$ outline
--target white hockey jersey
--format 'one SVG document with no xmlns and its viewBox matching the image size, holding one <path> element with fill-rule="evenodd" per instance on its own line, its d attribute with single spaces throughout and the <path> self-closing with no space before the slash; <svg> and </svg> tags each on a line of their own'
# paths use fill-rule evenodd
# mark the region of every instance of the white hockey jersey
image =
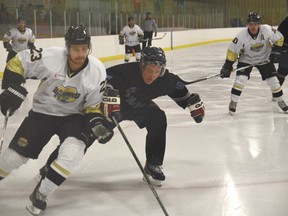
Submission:
<svg viewBox="0 0 288 216">
<path fill-rule="evenodd" d="M 74 76 L 69 77 L 68 74 L 67 52 L 65 48 L 57 47 L 51 47 L 38 52 L 34 50 L 34 54 L 30 54 L 30 50 L 26 50 L 18 53 L 7 65 L 7 68 L 11 71 L 21 74 L 26 78 L 41 79 L 42 81 L 35 93 L 33 99 L 33 111 L 45 114 L 57 116 L 65 116 L 73 114 L 82 114 L 90 112 L 96 112 L 100 109 L 97 105 L 102 101 L 102 93 L 106 83 L 106 71 L 102 62 L 96 58 L 91 56 L 87 57 L 89 61 L 87 66 Z"/>
<path fill-rule="evenodd" d="M 230 44 L 228 49 L 226 59 L 235 62 L 238 57 L 238 61 L 249 64 L 257 64 L 269 60 L 269 57 L 273 44 L 280 46 L 284 45 L 283 44 L 284 38 L 282 34 L 269 25 L 260 25 L 260 29 L 258 34 L 256 38 L 253 38 L 249 33 L 247 28 L 239 32 Z"/>
<path fill-rule="evenodd" d="M 134 24 L 134 26 L 132 28 L 127 25 L 123 27 L 123 28 L 119 34 L 125 37 L 125 45 L 130 46 L 134 46 L 140 44 L 139 39 L 139 35 L 143 36 L 144 34 L 141 28 L 136 24 Z"/>
<path fill-rule="evenodd" d="M 12 28 L 7 32 L 5 33 L 3 38 L 3 42 L 10 42 L 11 40 L 12 49 L 17 53 L 23 50 L 28 49 L 28 42 L 33 43 L 35 42 L 35 37 L 31 29 L 26 27 L 25 32 L 21 33 L 17 28 Z"/>
</svg>

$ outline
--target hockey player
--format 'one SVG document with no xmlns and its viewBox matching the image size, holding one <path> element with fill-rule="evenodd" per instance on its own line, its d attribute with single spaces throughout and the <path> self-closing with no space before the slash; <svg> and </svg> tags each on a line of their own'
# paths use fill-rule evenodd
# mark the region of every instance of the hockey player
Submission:
<svg viewBox="0 0 288 216">
<path fill-rule="evenodd" d="M 230 114 L 234 114 L 236 111 L 237 103 L 244 88 L 250 76 L 253 66 L 255 66 L 260 72 L 262 79 L 266 81 L 272 92 L 273 98 L 278 104 L 282 111 L 286 112 L 288 108 L 283 99 L 283 93 L 276 75 L 276 70 L 274 64 L 269 59 L 269 57 L 272 61 L 277 53 L 271 51 L 271 46 L 275 46 L 275 49 L 279 49 L 283 44 L 284 39 L 281 33 L 268 25 L 260 25 L 261 17 L 257 12 L 249 12 L 247 20 L 247 28 L 238 33 L 231 43 L 228 49 L 225 62 L 220 72 L 222 78 L 230 77 L 232 66 L 238 57 L 237 69 L 249 65 L 254 65 L 248 68 L 238 71 L 237 72 L 235 81 L 231 91 L 231 101 L 229 105 L 229 110 Z"/>
<path fill-rule="evenodd" d="M 127 62 L 129 62 L 130 58 L 131 53 L 135 54 L 136 61 L 140 61 L 141 50 L 140 43 L 141 41 L 142 43 L 143 36 L 144 34 L 142 30 L 135 22 L 133 17 L 129 17 L 128 20 L 128 25 L 124 26 L 119 35 L 119 44 L 123 45 L 125 40 L 125 57 L 124 61 Z"/>
<path fill-rule="evenodd" d="M 26 22 L 24 18 L 20 17 L 16 20 L 18 21 L 17 28 L 12 28 L 7 32 L 4 35 L 3 39 L 3 44 L 4 48 L 8 51 L 8 55 L 6 61 L 7 62 L 11 59 L 19 52 L 26 49 L 35 48 L 34 41 L 35 43 L 35 37 L 31 29 L 26 27 Z"/>
<path fill-rule="evenodd" d="M 283 50 L 277 51 L 282 54 L 281 55 L 281 56 L 278 55 L 279 58 L 276 59 L 280 61 L 279 62 L 277 73 L 278 79 L 280 83 L 281 87 L 282 86 L 288 73 L 288 16 L 283 20 L 282 20 L 278 27 L 277 31 L 281 32 L 284 37 L 284 41 Z"/>
<path fill-rule="evenodd" d="M 65 35 L 66 49 L 61 47 L 55 47 L 30 51 L 30 50 L 21 51 L 14 58 L 10 60 L 6 66 L 2 84 L 5 89 L 0 96 L 0 104 L 3 115 L 9 114 L 10 116 L 18 109 L 28 93 L 21 84 L 25 78 L 41 79 L 42 81 L 34 96 L 32 109 L 22 123 L 10 143 L 8 149 L 0 156 L 0 181 L 8 176 L 12 171 L 28 161 L 30 157 L 35 160 L 53 135 L 58 135 L 61 143 L 58 156 L 52 163 L 46 177 L 38 184 L 30 197 L 32 204 L 26 207 L 33 215 L 38 215 L 40 211 L 45 210 L 47 197 L 53 193 L 64 181 L 78 163 L 82 159 L 86 145 L 91 144 L 89 137 L 98 138 L 98 141 L 104 143 L 110 140 L 114 132 L 105 126 L 105 120 L 100 109 L 100 104 L 106 83 L 106 73 L 104 65 L 96 58 L 88 55 L 91 48 L 91 39 L 86 29 L 82 26 L 71 26 Z"/>
<path fill-rule="evenodd" d="M 166 67 L 166 59 L 164 51 L 160 48 L 154 47 L 146 47 L 142 52 L 140 62 L 134 62 L 117 65 L 106 69 L 107 73 L 107 88 L 118 90 L 121 101 L 121 107 L 119 121 L 127 120 L 134 121 L 140 129 L 146 128 L 147 132 L 146 141 L 146 163 L 144 168 L 154 186 L 160 186 L 165 177 L 161 167 L 163 165 L 166 143 L 166 132 L 167 124 L 165 112 L 152 100 L 158 97 L 167 95 L 179 105 L 182 109 L 188 108 L 191 115 L 197 123 L 202 122 L 205 112 L 203 103 L 198 94 L 195 93 L 191 94 L 177 75 L 170 73 Z M 47 167 L 49 167 L 49 161 L 53 161 L 56 154 L 55 151 L 48 160 Z M 45 165 L 40 171 L 41 175 L 45 176 Z"/>
<path fill-rule="evenodd" d="M 121 101 L 121 120 L 131 120 L 135 122 L 139 128 L 146 128 L 147 132 L 146 141 L 146 162 L 144 170 L 151 179 L 152 183 L 157 186 L 161 186 L 161 182 L 165 180 L 165 176 L 161 169 L 164 159 L 166 140 L 166 130 L 167 124 L 165 112 L 158 107 L 152 100 L 160 96 L 168 95 L 172 99 L 181 107 L 184 109 L 188 107 L 192 116 L 197 123 L 202 122 L 205 113 L 203 103 L 198 94 L 191 94 L 182 82 L 178 76 L 171 73 L 166 68 L 166 59 L 164 51 L 160 48 L 154 47 L 146 47 L 142 52 L 141 57 L 141 61 L 127 64 L 121 64 L 107 69 L 107 86 L 119 90 Z"/>
</svg>

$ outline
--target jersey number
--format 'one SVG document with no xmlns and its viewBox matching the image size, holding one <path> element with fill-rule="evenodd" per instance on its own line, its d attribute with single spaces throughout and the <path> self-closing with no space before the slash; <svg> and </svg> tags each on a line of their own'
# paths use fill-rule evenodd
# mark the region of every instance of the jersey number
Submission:
<svg viewBox="0 0 288 216">
<path fill-rule="evenodd" d="M 30 49 L 31 59 L 32 62 L 36 60 L 40 60 L 42 57 L 42 53 L 43 49 L 41 48 L 38 49 L 34 48 L 32 49 Z"/>
<path fill-rule="evenodd" d="M 107 80 L 103 81 L 100 83 L 101 88 L 100 86 L 100 93 L 104 91 L 106 87 Z"/>
</svg>

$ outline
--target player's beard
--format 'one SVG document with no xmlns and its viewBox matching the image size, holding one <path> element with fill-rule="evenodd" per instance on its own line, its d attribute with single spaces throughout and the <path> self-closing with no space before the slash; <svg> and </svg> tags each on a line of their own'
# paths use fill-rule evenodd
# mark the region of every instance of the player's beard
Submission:
<svg viewBox="0 0 288 216">
<path fill-rule="evenodd" d="M 73 63 L 79 65 L 80 65 L 84 64 L 85 60 L 86 60 L 87 56 L 83 57 L 79 57 L 72 59 L 70 55 L 69 58 L 69 60 Z"/>
</svg>

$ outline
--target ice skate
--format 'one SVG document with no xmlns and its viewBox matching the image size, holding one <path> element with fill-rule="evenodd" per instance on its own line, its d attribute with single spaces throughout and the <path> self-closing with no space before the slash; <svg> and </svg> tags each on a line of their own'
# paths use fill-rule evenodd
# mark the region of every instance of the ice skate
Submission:
<svg viewBox="0 0 288 216">
<path fill-rule="evenodd" d="M 39 168 L 39 173 L 34 177 L 36 178 L 34 178 L 37 183 L 38 183 L 46 177 L 48 170 L 49 169 L 47 165 L 45 164 L 40 170 Z"/>
<path fill-rule="evenodd" d="M 26 208 L 31 214 L 35 216 L 35 215 L 39 215 L 41 212 L 42 211 L 46 209 L 47 203 L 47 197 L 39 192 L 39 188 L 41 183 L 40 181 L 38 184 L 31 195 L 29 197 L 31 204 L 27 205 Z"/>
<path fill-rule="evenodd" d="M 159 165 L 153 165 L 146 162 L 144 169 L 150 181 L 154 186 L 158 186 L 159 187 L 161 186 L 163 181 L 165 180 L 165 176 L 163 172 L 162 171 L 162 167 Z M 147 181 L 145 177 L 144 176 L 143 179 L 146 183 Z"/>
<path fill-rule="evenodd" d="M 231 101 L 229 105 L 229 114 L 231 115 L 235 114 L 237 105 L 237 102 Z"/>
<path fill-rule="evenodd" d="M 288 107 L 284 100 L 282 100 L 278 102 L 278 106 L 280 107 L 283 112 L 288 113 Z"/>
</svg>

